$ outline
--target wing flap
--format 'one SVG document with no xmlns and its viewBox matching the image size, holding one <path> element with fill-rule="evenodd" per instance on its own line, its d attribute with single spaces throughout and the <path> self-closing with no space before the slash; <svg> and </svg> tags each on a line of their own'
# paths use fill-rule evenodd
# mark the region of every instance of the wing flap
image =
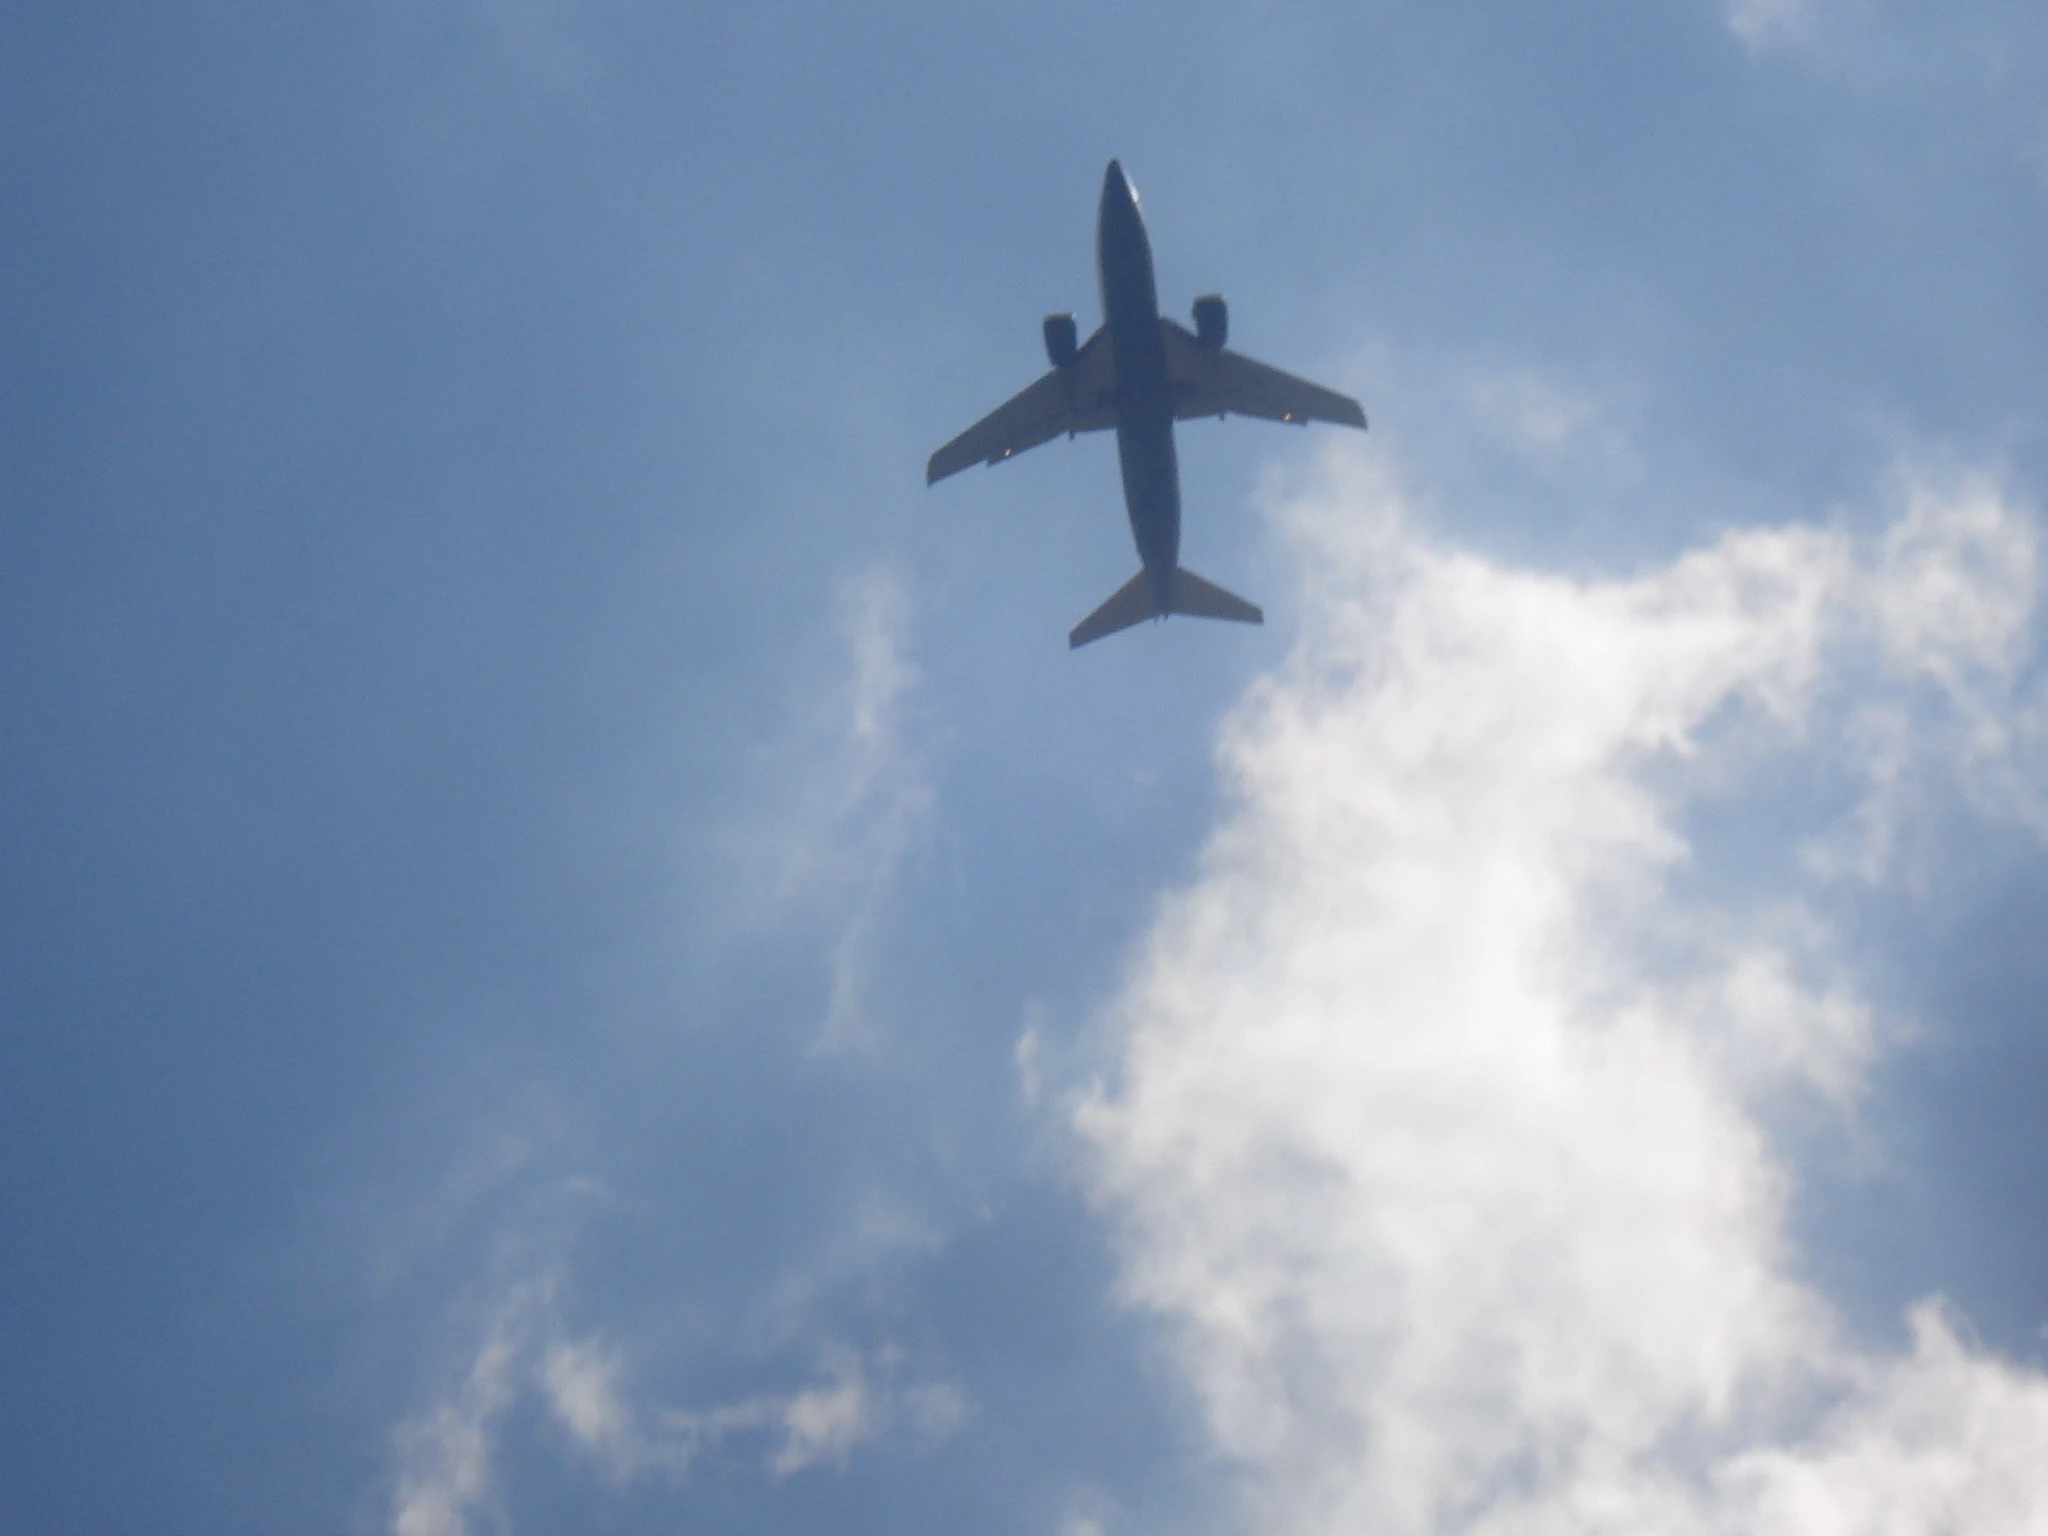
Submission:
<svg viewBox="0 0 2048 1536">
<path fill-rule="evenodd" d="M 1177 420 L 1234 414 L 1292 423 L 1316 421 L 1365 429 L 1367 421 L 1358 401 L 1232 351 L 1206 346 L 1177 322 L 1162 316 L 1161 325 Z"/>
<path fill-rule="evenodd" d="M 1067 367 L 1052 370 L 935 452 L 927 463 L 928 485 L 977 464 L 997 464 L 1061 435 L 1112 428 L 1116 423 L 1111 345 L 1106 328 L 1098 328 Z"/>
</svg>

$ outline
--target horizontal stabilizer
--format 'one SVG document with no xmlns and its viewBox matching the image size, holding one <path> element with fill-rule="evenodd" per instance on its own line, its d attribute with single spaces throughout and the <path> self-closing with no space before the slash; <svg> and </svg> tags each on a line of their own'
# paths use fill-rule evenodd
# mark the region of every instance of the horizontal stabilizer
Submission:
<svg viewBox="0 0 2048 1536">
<path fill-rule="evenodd" d="M 1175 571 L 1172 611 L 1177 614 L 1252 624 L 1263 624 L 1263 613 L 1257 606 L 1208 582 L 1183 567 Z"/>
<path fill-rule="evenodd" d="M 1148 572 L 1141 570 L 1070 633 L 1070 648 L 1077 648 L 1163 614 L 1156 602 L 1154 585 Z M 1172 575 L 1171 605 L 1165 612 L 1252 624 L 1264 623 L 1261 609 L 1180 567 Z"/>
<path fill-rule="evenodd" d="M 1070 648 L 1077 648 L 1158 615 L 1151 578 L 1148 572 L 1141 570 L 1070 632 Z"/>
</svg>

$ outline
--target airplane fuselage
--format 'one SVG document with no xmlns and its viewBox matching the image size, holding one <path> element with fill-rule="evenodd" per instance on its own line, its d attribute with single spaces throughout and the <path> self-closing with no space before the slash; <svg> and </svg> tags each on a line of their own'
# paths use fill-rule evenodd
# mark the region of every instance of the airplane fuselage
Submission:
<svg viewBox="0 0 2048 1536">
<path fill-rule="evenodd" d="M 1113 345 L 1118 452 L 1128 514 L 1136 546 L 1163 613 L 1170 606 L 1168 595 L 1178 560 L 1180 532 L 1180 498 L 1174 428 L 1174 406 L 1161 332 L 1152 254 L 1136 197 L 1118 163 L 1112 161 L 1106 172 L 1098 220 L 1098 268 L 1105 324 Z"/>
<path fill-rule="evenodd" d="M 1264 622 L 1258 606 L 1179 565 L 1181 511 L 1175 428 L 1176 419 L 1245 415 L 1287 423 L 1319 421 L 1365 429 L 1365 416 L 1357 401 L 1228 349 L 1228 314 L 1221 295 L 1204 294 L 1192 304 L 1193 332 L 1159 313 L 1152 252 L 1137 198 L 1117 160 L 1105 172 L 1098 215 L 1097 256 L 1104 323 L 1082 343 L 1072 314 L 1047 314 L 1042 327 L 1050 371 L 933 452 L 925 465 L 928 486 L 977 464 L 999 464 L 1058 437 L 1115 428 L 1128 518 L 1143 566 L 1068 633 L 1069 646 L 1076 649 L 1141 623 L 1173 614 L 1252 625 Z"/>
</svg>

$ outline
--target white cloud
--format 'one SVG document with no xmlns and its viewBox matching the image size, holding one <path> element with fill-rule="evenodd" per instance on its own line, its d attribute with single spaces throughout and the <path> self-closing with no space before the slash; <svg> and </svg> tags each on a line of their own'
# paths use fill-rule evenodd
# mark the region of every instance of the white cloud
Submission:
<svg viewBox="0 0 2048 1536">
<path fill-rule="evenodd" d="M 1818 5 L 1815 0 L 1729 0 L 1726 10 L 1730 27 L 1745 44 L 1753 49 L 1806 40 L 1817 21 Z"/>
<path fill-rule="evenodd" d="M 620 1395 L 621 1358 L 596 1341 L 557 1340 L 548 1347 L 541 1363 L 541 1386 L 557 1419 L 578 1445 L 594 1452 L 610 1464 L 632 1471 L 645 1459 L 635 1428 L 635 1416 Z"/>
<path fill-rule="evenodd" d="M 789 1394 L 760 1394 L 709 1409 L 665 1409 L 637 1415 L 620 1396 L 618 1357 L 592 1341 L 556 1344 L 550 1351 L 546 1380 L 555 1417 L 581 1447 L 600 1456 L 622 1480 L 651 1469 L 683 1474 L 697 1459 L 729 1441 L 759 1440 L 761 1464 L 778 1479 L 821 1465 L 843 1467 L 859 1447 L 903 1431 L 915 1444 L 931 1444 L 950 1436 L 966 1418 L 966 1398 L 951 1383 L 906 1372 L 902 1352 L 887 1347 L 868 1355 L 842 1347 L 827 1351 L 822 1378 Z"/>
<path fill-rule="evenodd" d="M 909 617 L 908 593 L 899 574 L 876 567 L 849 578 L 839 587 L 840 629 L 850 655 L 844 702 L 849 760 L 835 823 L 842 831 L 842 854 L 852 871 L 843 921 L 832 954 L 832 991 L 818 1047 L 826 1051 L 869 1040 L 873 1034 L 863 1007 L 869 953 L 898 869 L 929 808 L 929 792 L 920 760 L 905 742 L 903 707 L 918 676 L 905 651 Z"/>
<path fill-rule="evenodd" d="M 2037 1533 L 2048 1523 L 2048 1392 L 2039 1373 L 2013 1366 L 1967 1346 L 1940 1305 L 1931 1301 L 1913 1309 L 1913 1351 L 1899 1360 L 1863 1363 L 1858 1388 L 1806 1443 L 1796 1447 L 1760 1446 L 1732 1457 L 1719 1473 L 1719 1492 L 1737 1528 L 1764 1536 L 1834 1536 L 1857 1532 Z"/>
<path fill-rule="evenodd" d="M 1774 55 L 1788 57 L 1842 83 L 1871 87 L 1928 65 L 1925 30 L 1909 43 L 1900 23 L 1916 20 L 1914 11 L 1879 0 L 1715 0 L 1729 28 L 1752 58 Z M 1920 8 L 1919 18 L 1943 14 L 1936 9 Z M 1965 16 L 1966 8 L 1957 7 L 1954 13 Z"/>
<path fill-rule="evenodd" d="M 1638 466 L 1632 442 L 1614 420 L 1624 403 L 1606 398 L 1528 367 L 1508 367 L 1479 372 L 1468 382 L 1466 402 L 1473 426 L 1539 464 L 1568 463 L 1581 474 L 1594 465 L 1614 477 L 1633 478 Z"/>
<path fill-rule="evenodd" d="M 553 1284 L 518 1285 L 492 1318 L 473 1362 L 451 1400 L 405 1423 L 395 1436 L 400 1464 L 389 1527 L 394 1536 L 466 1536 L 474 1517 L 488 1513 L 491 1529 L 511 1530 L 511 1518 L 500 1506 L 493 1466 L 505 1417 L 524 1399 L 537 1400 L 570 1443 L 618 1486 L 654 1475 L 681 1481 L 704 1457 L 737 1449 L 778 1480 L 821 1466 L 843 1467 L 859 1448 L 892 1436 L 916 1448 L 937 1443 L 953 1434 L 969 1415 L 968 1399 L 950 1382 L 910 1369 L 902 1352 L 889 1347 L 866 1354 L 842 1347 L 827 1351 L 820 1378 L 787 1394 L 763 1393 L 704 1409 L 637 1406 L 629 1391 L 630 1364 L 618 1346 L 598 1337 L 567 1337 L 554 1316 Z"/>
<path fill-rule="evenodd" d="M 1019 1090 L 1027 1107 L 1036 1108 L 1039 1104 L 1044 1086 L 1041 1059 L 1043 1051 L 1043 1030 L 1039 1014 L 1043 1011 L 1035 1005 L 1031 1011 L 1031 1018 L 1013 1046 L 1013 1060 L 1018 1074 Z"/>
<path fill-rule="evenodd" d="M 752 805 L 721 820 L 717 861 L 732 872 L 704 926 L 718 940 L 807 918 L 823 923 L 830 988 L 814 1050 L 824 1053 L 872 1044 L 878 1035 L 867 1006 L 872 954 L 904 861 L 927 823 L 931 797 L 928 773 L 914 733 L 911 708 L 920 674 L 908 654 L 912 603 L 902 572 L 879 564 L 850 572 L 835 585 L 832 624 L 823 637 L 831 648 L 816 682 L 790 690 L 803 703 L 757 750 Z"/>
<path fill-rule="evenodd" d="M 1939 784 L 2002 813 L 2035 818 L 2040 774 L 2025 749 L 2036 710 L 2015 691 L 2038 581 L 2034 531 L 1989 481 L 1919 490 L 1875 545 L 1813 526 L 1741 531 L 1631 580 L 1577 581 L 1496 566 L 1417 536 L 1390 481 L 1338 459 L 1328 488 L 1288 514 L 1309 574 L 1305 636 L 1282 672 L 1255 688 L 1224 730 L 1223 756 L 1237 799 L 1194 884 L 1165 907 L 1121 996 L 1122 1076 L 1080 1105 L 1095 1193 L 1118 1225 L 1128 1297 L 1168 1318 L 1219 1448 L 1244 1467 L 1258 1528 L 1273 1532 L 2042 1530 L 2048 1514 L 2048 1379 L 1964 1346 L 1938 1308 L 1916 1312 L 1913 1352 L 1895 1360 L 1863 1352 L 1795 1271 L 1784 1228 L 1790 1173 L 1770 1144 L 1767 1108 L 1788 1092 L 1849 1105 L 1884 1033 L 1837 958 L 1825 911 L 1831 881 L 1893 869 L 1887 857 Z M 1687 813 L 1704 797 L 1738 797 L 1756 764 L 1793 751 L 1819 755 L 1856 788 L 1815 847 L 1852 846 L 1855 859 L 1788 859 L 1735 900 L 1678 895 Z"/>
<path fill-rule="evenodd" d="M 465 1536 L 472 1513 L 494 1507 L 496 1499 L 492 1465 L 497 1423 L 519 1392 L 518 1365 L 539 1297 L 532 1287 L 522 1287 L 507 1300 L 489 1327 L 473 1363 L 453 1400 L 401 1427 L 397 1437 L 401 1468 L 391 1516 L 392 1536 Z"/>
<path fill-rule="evenodd" d="M 856 1359 L 842 1359 L 832 1381 L 800 1391 L 781 1406 L 777 1415 L 784 1438 L 768 1459 L 770 1468 L 777 1476 L 786 1476 L 822 1461 L 843 1465 L 852 1449 L 875 1432 L 875 1414 L 865 1375 Z"/>
</svg>

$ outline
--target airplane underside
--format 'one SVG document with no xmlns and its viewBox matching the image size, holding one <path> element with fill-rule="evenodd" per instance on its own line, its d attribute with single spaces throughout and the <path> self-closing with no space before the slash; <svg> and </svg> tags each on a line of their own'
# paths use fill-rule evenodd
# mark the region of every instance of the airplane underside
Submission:
<svg viewBox="0 0 2048 1536">
<path fill-rule="evenodd" d="M 1364 429 L 1366 420 L 1356 401 L 1225 349 L 1228 315 L 1220 295 L 1207 295 L 1194 302 L 1195 333 L 1158 313 L 1151 249 L 1135 194 L 1114 159 L 1105 174 L 1096 239 L 1105 323 L 1082 344 L 1070 315 L 1047 316 L 1043 332 L 1053 370 L 933 454 L 926 469 L 929 484 L 976 463 L 996 464 L 1060 435 L 1115 429 L 1127 511 L 1143 569 L 1069 633 L 1074 649 L 1143 621 L 1175 614 L 1255 624 L 1264 622 L 1261 609 L 1179 566 L 1180 500 L 1174 421 L 1240 413 L 1293 424 L 1316 420 Z"/>
<path fill-rule="evenodd" d="M 1070 648 L 1077 648 L 1147 620 L 1175 614 L 1253 624 L 1263 623 L 1262 609 L 1177 565 L 1161 576 L 1151 569 L 1143 568 L 1069 633 Z"/>
</svg>

